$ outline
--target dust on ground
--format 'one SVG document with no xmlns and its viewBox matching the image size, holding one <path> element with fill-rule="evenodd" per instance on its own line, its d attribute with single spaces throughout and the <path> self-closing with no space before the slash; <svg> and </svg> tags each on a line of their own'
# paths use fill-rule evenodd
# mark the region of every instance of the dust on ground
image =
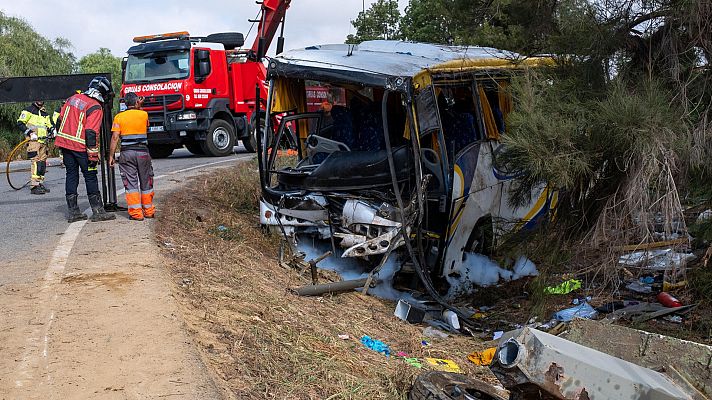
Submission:
<svg viewBox="0 0 712 400">
<path fill-rule="evenodd" d="M 470 337 L 458 336 L 440 340 L 423 337 L 421 326 L 407 324 L 393 316 L 394 303 L 355 293 L 318 297 L 298 297 L 288 289 L 310 283 L 310 278 L 278 265 L 278 238 L 261 232 L 256 208 L 259 190 L 254 163 L 245 163 L 240 167 L 228 173 L 195 179 L 190 185 L 191 190 L 172 193 L 159 219 L 156 234 L 174 283 L 175 295 L 181 305 L 189 327 L 210 364 L 238 398 L 265 399 L 404 399 L 415 375 L 423 371 L 407 364 L 396 352 L 406 352 L 408 356 L 452 359 L 467 373 L 497 382 L 485 367 L 476 366 L 467 360 L 468 353 L 493 345 Z M 389 358 L 368 349 L 359 342 L 363 334 L 383 341 L 390 346 L 392 354 Z M 320 283 L 337 279 L 333 274 L 321 272 L 319 278 Z M 340 339 L 338 335 L 348 335 L 348 339 Z"/>
</svg>

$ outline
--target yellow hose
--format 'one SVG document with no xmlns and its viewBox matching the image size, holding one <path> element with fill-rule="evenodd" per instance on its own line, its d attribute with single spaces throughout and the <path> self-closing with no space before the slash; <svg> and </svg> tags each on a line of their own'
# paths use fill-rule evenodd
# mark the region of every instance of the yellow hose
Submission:
<svg viewBox="0 0 712 400">
<path fill-rule="evenodd" d="M 30 181 L 26 181 L 22 186 L 18 187 L 14 186 L 10 178 L 10 166 L 11 162 L 19 151 L 21 150 L 23 145 L 24 145 L 31 140 L 27 138 L 16 146 L 9 154 L 6 163 L 6 175 L 8 183 L 14 190 L 20 190 L 28 185 Z"/>
</svg>

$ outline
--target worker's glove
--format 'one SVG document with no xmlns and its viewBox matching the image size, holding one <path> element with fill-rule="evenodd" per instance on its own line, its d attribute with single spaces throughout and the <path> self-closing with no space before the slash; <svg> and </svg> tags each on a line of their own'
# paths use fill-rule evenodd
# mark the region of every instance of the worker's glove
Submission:
<svg viewBox="0 0 712 400">
<path fill-rule="evenodd" d="M 98 163 L 98 161 L 94 161 L 90 160 L 88 163 L 88 170 L 91 171 L 97 171 Z"/>
<path fill-rule="evenodd" d="M 30 133 L 29 137 L 31 141 L 37 141 L 38 139 L 38 135 L 34 131 Z"/>
<path fill-rule="evenodd" d="M 56 131 L 54 127 L 49 127 L 47 131 L 47 139 L 52 139 L 55 137 L 56 133 Z"/>
</svg>

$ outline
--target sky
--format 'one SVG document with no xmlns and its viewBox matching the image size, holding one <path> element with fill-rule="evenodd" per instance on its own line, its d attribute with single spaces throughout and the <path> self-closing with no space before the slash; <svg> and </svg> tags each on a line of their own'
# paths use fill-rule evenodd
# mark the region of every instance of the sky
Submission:
<svg viewBox="0 0 712 400">
<path fill-rule="evenodd" d="M 62 37 L 68 39 L 74 46 L 73 53 L 78 57 L 91 53 L 102 47 L 109 48 L 115 56 L 124 56 L 134 36 L 187 30 L 193 36 L 204 36 L 211 33 L 235 31 L 247 34 L 251 24 L 246 20 L 255 18 L 260 8 L 253 0 L 206 0 L 199 2 L 156 0 L 143 1 L 89 0 L 7 0 L 0 7 L 5 14 L 22 18 L 31 24 L 36 31 L 51 39 Z M 350 23 L 362 9 L 362 1 L 369 7 L 373 0 L 292 0 L 286 19 L 285 30 L 285 49 L 296 48 L 317 44 L 334 43 L 343 43 L 347 35 L 356 32 Z M 248 47 L 253 42 L 255 29 L 246 41 Z M 407 0 L 399 0 L 401 12 L 407 4 Z"/>
</svg>

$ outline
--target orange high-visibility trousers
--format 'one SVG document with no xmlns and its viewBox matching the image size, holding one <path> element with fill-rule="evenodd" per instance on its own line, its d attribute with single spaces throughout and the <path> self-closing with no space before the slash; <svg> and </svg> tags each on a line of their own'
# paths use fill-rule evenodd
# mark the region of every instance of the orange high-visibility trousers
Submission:
<svg viewBox="0 0 712 400">
<path fill-rule="evenodd" d="M 152 218 L 155 213 L 155 208 L 153 204 L 154 188 L 153 190 L 153 171 L 151 158 L 147 150 L 122 149 L 119 161 L 119 168 L 121 176 L 126 192 L 126 200 L 129 215 L 135 219 Z"/>
</svg>

